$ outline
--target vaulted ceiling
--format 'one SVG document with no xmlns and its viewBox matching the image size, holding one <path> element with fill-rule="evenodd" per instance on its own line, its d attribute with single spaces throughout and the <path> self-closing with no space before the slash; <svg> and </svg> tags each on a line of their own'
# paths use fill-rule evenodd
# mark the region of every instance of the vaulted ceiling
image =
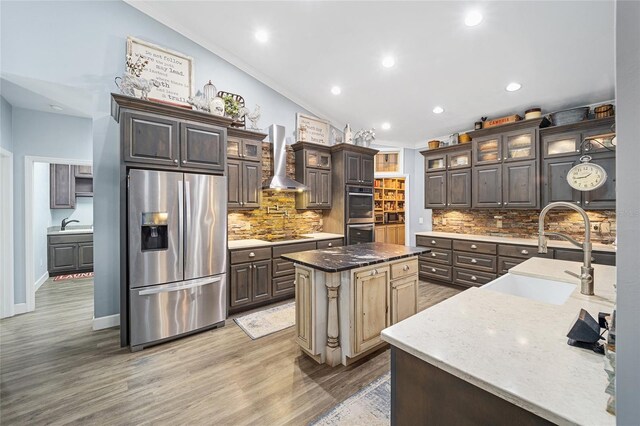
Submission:
<svg viewBox="0 0 640 426">
<path fill-rule="evenodd" d="M 520 112 L 532 106 L 540 106 L 546 111 L 614 99 L 614 2 L 608 1 L 394 2 L 326 2 L 318 1 L 272 2 L 127 1 L 133 6 L 205 47 L 321 117 L 330 119 L 338 128 L 349 122 L 354 127 L 376 127 L 378 140 L 423 145 L 427 139 L 470 128 L 482 116 L 497 116 Z M 482 13 L 483 21 L 472 28 L 465 25 L 465 16 L 471 11 Z M 396 63 L 391 69 L 382 66 L 382 58 L 391 55 Z M 506 84 L 514 81 L 523 85 L 519 91 L 505 91 Z M 255 33 L 262 30 L 269 38 L 264 44 L 256 40 Z M 342 88 L 339 96 L 331 93 L 333 85 Z M 440 115 L 432 112 L 437 105 L 445 109 Z M 383 121 L 391 125 L 390 130 L 380 130 Z"/>
</svg>

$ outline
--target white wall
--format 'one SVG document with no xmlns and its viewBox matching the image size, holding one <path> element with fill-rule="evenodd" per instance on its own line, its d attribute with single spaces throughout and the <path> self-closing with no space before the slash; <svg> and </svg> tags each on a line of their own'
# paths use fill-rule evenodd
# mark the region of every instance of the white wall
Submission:
<svg viewBox="0 0 640 426">
<path fill-rule="evenodd" d="M 76 160 L 91 161 L 93 148 L 92 143 L 92 123 L 91 119 L 41 112 L 14 107 L 12 126 L 13 130 L 14 178 L 14 272 L 15 281 L 14 303 L 26 303 L 25 284 L 25 215 L 31 212 L 25 212 L 25 202 L 24 198 L 25 188 L 24 178 L 25 174 L 25 156 L 38 156 Z"/>
<path fill-rule="evenodd" d="M 49 163 L 36 162 L 33 169 L 34 179 L 33 210 L 33 246 L 34 272 L 33 276 L 37 280 L 47 273 L 47 229 L 51 224 L 49 190 L 50 168 Z"/>
<path fill-rule="evenodd" d="M 12 106 L 3 98 L 5 97 L 0 96 L 0 147 L 1 147 L 10 152 L 13 152 L 12 119 Z"/>
<path fill-rule="evenodd" d="M 618 239 L 617 262 L 617 332 L 616 337 L 617 363 L 616 382 L 617 404 L 617 424 L 622 425 L 637 425 L 640 420 L 640 302 L 640 277 L 638 271 L 640 247 L 640 171 L 637 164 L 640 157 L 640 45 L 640 2 L 616 1 L 616 82 L 617 114 L 616 127 L 618 142 L 616 161 L 617 175 L 617 233 Z"/>
</svg>

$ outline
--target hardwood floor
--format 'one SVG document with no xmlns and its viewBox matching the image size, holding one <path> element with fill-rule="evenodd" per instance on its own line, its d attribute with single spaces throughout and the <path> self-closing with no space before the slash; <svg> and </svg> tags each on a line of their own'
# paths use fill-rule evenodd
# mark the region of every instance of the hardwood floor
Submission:
<svg viewBox="0 0 640 426">
<path fill-rule="evenodd" d="M 0 421 L 3 425 L 18 424 L 193 424 L 243 425 L 306 424 L 389 370 L 390 350 L 383 349 L 348 367 L 341 366 L 333 368 L 318 364 L 300 352 L 294 340 L 294 327 L 253 341 L 230 319 L 223 328 L 202 333 L 135 353 L 119 347 L 119 333 L 117 328 L 92 332 L 93 294 L 91 281 L 56 282 L 49 279 L 36 294 L 37 311 L 0 321 Z M 460 289 L 421 282 L 419 307 L 424 309 L 458 293 Z"/>
</svg>

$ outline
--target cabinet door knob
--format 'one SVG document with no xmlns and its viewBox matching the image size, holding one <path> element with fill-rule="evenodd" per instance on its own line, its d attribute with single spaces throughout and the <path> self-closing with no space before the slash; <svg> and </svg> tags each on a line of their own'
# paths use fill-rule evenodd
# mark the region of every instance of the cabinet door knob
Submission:
<svg viewBox="0 0 640 426">
<path fill-rule="evenodd" d="M 436 245 L 437 244 L 435 240 L 432 240 L 431 243 L 432 245 Z"/>
<path fill-rule="evenodd" d="M 187 160 L 183 160 L 182 163 L 185 164 L 187 163 Z"/>
<path fill-rule="evenodd" d="M 436 271 L 436 269 L 435 268 L 431 268 L 431 270 L 434 274 Z"/>
<path fill-rule="evenodd" d="M 576 204 L 581 204 L 581 202 L 580 201 L 576 201 Z"/>
<path fill-rule="evenodd" d="M 576 152 L 578 153 L 581 151 L 578 149 L 576 149 Z"/>
<path fill-rule="evenodd" d="M 585 201 L 585 204 L 589 204 L 589 201 Z"/>
<path fill-rule="evenodd" d="M 177 164 L 178 163 L 178 159 L 174 159 L 174 163 Z"/>
<path fill-rule="evenodd" d="M 476 276 L 472 276 L 469 278 L 473 281 L 477 281 L 477 277 Z"/>
<path fill-rule="evenodd" d="M 255 257 L 255 253 L 254 252 L 250 252 L 249 257 L 251 258 Z"/>
<path fill-rule="evenodd" d="M 529 251 L 524 249 L 522 251 L 521 249 L 521 254 L 526 255 L 530 254 L 529 253 Z"/>
<path fill-rule="evenodd" d="M 328 243 L 328 247 L 332 247 L 332 243 Z"/>
<path fill-rule="evenodd" d="M 405 265 L 403 268 L 404 271 L 407 271 L 411 268 L 407 265 Z"/>
<path fill-rule="evenodd" d="M 477 260 L 475 259 L 471 259 L 471 263 L 476 264 L 477 262 Z"/>
<path fill-rule="evenodd" d="M 472 249 L 477 249 L 477 245 L 473 244 L 469 247 Z"/>
<path fill-rule="evenodd" d="M 509 158 L 505 157 L 504 156 L 503 160 L 507 160 Z"/>
<path fill-rule="evenodd" d="M 436 257 L 438 255 L 436 253 L 432 253 L 431 255 L 432 257 Z"/>
<path fill-rule="evenodd" d="M 501 202 L 497 202 L 498 206 L 499 205 L 503 204 Z"/>
</svg>

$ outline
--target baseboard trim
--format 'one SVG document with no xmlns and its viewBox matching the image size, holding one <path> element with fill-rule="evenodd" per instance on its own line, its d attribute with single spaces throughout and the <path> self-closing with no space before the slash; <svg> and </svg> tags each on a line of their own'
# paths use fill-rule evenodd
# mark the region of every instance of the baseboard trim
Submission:
<svg viewBox="0 0 640 426">
<path fill-rule="evenodd" d="M 25 303 L 17 303 L 19 304 L 14 304 L 14 310 L 13 314 L 16 315 L 23 314 L 27 312 L 27 304 Z"/>
<path fill-rule="evenodd" d="M 116 327 L 120 325 L 120 314 L 114 314 L 116 315 L 105 316 L 97 318 L 93 317 L 93 330 L 95 331 L 109 328 Z"/>
<path fill-rule="evenodd" d="M 35 282 L 34 287 L 34 291 L 36 292 L 49 277 L 49 276 L 48 272 L 46 272 Z"/>
</svg>

